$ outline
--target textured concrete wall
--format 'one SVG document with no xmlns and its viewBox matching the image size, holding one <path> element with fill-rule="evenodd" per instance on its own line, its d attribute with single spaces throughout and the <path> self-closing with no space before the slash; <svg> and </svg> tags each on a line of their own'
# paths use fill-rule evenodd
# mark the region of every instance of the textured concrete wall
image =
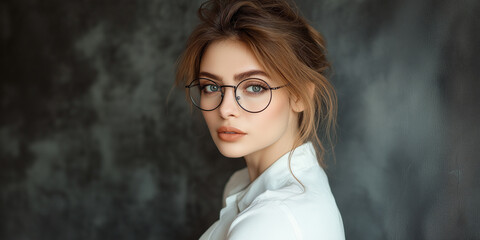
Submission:
<svg viewBox="0 0 480 240">
<path fill-rule="evenodd" d="M 244 165 L 241 159 L 226 159 L 218 153 L 198 112 L 191 112 L 181 90 L 172 89 L 175 63 L 196 20 L 195 12 L 201 1 L 127 0 L 78 1 L 2 0 L 0 4 L 0 233 L 0 239 L 196 239 L 218 217 L 222 187 L 231 173 Z M 342 214 L 348 239 L 480 239 L 480 168 L 479 164 L 480 122 L 479 44 L 480 2 L 473 0 L 448 1 L 382 0 L 298 0 L 297 4 L 311 23 L 325 35 L 335 71 L 333 81 L 339 93 L 339 137 L 336 163 L 331 162 L 329 170 L 331 186 Z"/>
</svg>

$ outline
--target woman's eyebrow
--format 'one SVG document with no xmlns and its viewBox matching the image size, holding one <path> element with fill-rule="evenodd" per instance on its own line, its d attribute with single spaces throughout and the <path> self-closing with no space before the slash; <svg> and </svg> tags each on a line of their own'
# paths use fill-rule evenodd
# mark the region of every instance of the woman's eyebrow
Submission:
<svg viewBox="0 0 480 240">
<path fill-rule="evenodd" d="M 234 75 L 234 79 L 235 81 L 239 81 L 250 77 L 256 75 L 260 75 L 265 77 L 269 77 L 267 73 L 261 70 L 252 70 L 248 71 L 240 73 Z M 222 78 L 212 73 L 206 72 L 202 71 L 204 72 L 200 72 L 199 75 L 201 77 L 205 77 L 213 79 L 213 80 L 222 81 Z"/>
<path fill-rule="evenodd" d="M 261 75 L 265 77 L 268 77 L 268 74 L 263 71 L 259 70 L 253 70 L 249 71 L 237 74 L 234 77 L 235 81 L 239 81 L 250 77 L 256 75 Z"/>
<path fill-rule="evenodd" d="M 201 77 L 203 76 L 209 78 L 214 79 L 212 80 L 222 81 L 222 79 L 218 76 L 214 74 L 207 72 L 200 72 L 199 75 Z"/>
</svg>

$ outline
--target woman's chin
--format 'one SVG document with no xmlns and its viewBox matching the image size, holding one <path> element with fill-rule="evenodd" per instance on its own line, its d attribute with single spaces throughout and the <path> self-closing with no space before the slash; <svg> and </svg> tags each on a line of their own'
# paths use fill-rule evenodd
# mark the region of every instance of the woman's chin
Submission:
<svg viewBox="0 0 480 240">
<path fill-rule="evenodd" d="M 230 158 L 240 158 L 244 156 L 244 154 L 242 154 L 232 151 L 225 151 L 219 150 L 221 154 L 225 157 Z"/>
<path fill-rule="evenodd" d="M 217 144 L 217 148 L 222 155 L 229 158 L 240 158 L 245 156 L 246 155 L 244 149 L 239 149 L 239 147 L 233 146 L 225 146 L 222 144 Z"/>
</svg>

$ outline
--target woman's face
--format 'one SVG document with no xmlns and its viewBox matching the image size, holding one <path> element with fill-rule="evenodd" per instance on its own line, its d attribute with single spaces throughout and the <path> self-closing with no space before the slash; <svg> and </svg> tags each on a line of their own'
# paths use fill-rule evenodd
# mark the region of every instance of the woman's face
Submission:
<svg viewBox="0 0 480 240">
<path fill-rule="evenodd" d="M 270 158 L 276 159 L 291 149 L 297 131 L 297 113 L 292 110 L 286 88 L 281 88 L 277 90 L 272 90 L 272 100 L 266 109 L 258 113 L 250 113 L 241 108 L 235 100 L 233 87 L 226 87 L 223 101 L 219 107 L 212 111 L 202 111 L 212 137 L 219 151 L 226 157 L 254 157 L 259 159 Z M 236 85 L 246 78 L 258 78 L 264 80 L 271 87 L 281 86 L 282 82 L 269 78 L 252 52 L 245 43 L 237 40 L 224 40 L 211 43 L 206 50 L 201 61 L 199 77 L 212 79 L 219 85 Z"/>
</svg>

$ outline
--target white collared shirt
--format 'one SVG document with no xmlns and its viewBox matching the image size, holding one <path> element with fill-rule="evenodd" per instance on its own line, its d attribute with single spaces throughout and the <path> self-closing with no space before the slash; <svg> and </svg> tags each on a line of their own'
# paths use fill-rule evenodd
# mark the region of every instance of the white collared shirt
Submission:
<svg viewBox="0 0 480 240">
<path fill-rule="evenodd" d="M 318 164 L 313 146 L 310 142 L 302 145 L 295 149 L 291 159 L 291 169 L 301 184 L 294 178 L 289 169 L 289 153 L 285 154 L 267 169 L 256 179 L 250 184 L 248 172 L 245 168 L 234 173 L 225 187 L 224 198 L 224 206 L 220 213 L 220 218 L 201 236 L 200 240 L 218 240 L 222 239 L 239 240 L 269 239 L 282 240 L 308 240 L 312 239 L 341 240 L 345 239 L 342 219 L 333 196 L 331 192 L 327 177 L 323 169 Z"/>
</svg>

